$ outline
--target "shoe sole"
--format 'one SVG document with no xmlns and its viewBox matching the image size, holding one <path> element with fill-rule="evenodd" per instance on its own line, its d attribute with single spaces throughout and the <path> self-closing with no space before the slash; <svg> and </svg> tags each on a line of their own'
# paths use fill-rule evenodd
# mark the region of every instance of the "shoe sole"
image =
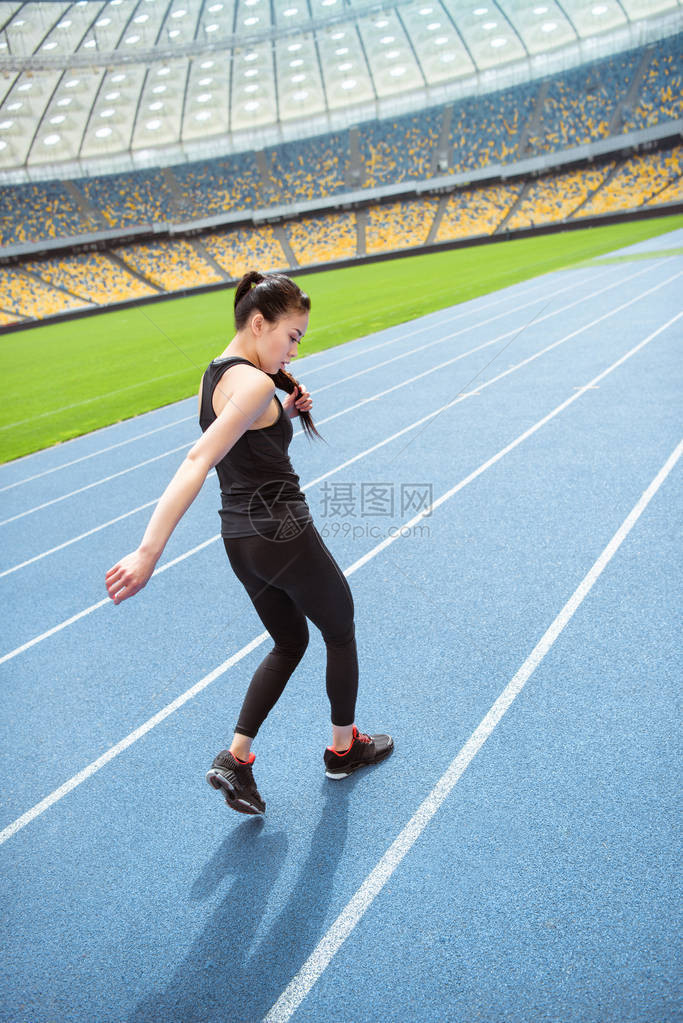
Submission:
<svg viewBox="0 0 683 1023">
<path fill-rule="evenodd" d="M 348 777 L 357 770 L 363 767 L 369 766 L 373 766 L 381 762 L 391 754 L 394 748 L 393 743 L 388 749 L 378 755 L 372 760 L 358 763 L 346 769 L 342 772 L 333 773 L 328 769 L 325 773 L 327 778 L 334 780 L 340 780 Z"/>
<path fill-rule="evenodd" d="M 227 806 L 236 811 L 248 815 L 264 816 L 265 810 L 252 803 L 237 796 L 234 788 L 220 772 L 213 770 L 209 770 L 206 775 L 206 779 L 212 788 L 223 793 Z"/>
</svg>

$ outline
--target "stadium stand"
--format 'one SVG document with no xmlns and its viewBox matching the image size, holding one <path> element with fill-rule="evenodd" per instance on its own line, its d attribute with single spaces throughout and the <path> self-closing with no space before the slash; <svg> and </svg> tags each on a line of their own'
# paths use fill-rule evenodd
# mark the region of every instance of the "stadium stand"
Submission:
<svg viewBox="0 0 683 1023">
<path fill-rule="evenodd" d="M 169 292 L 221 282 L 223 279 L 216 271 L 197 251 L 189 241 L 179 239 L 119 247 L 114 250 L 117 256 L 150 282 Z"/>
<path fill-rule="evenodd" d="M 61 181 L 19 184 L 0 189 L 0 245 L 5 246 L 14 244 L 31 243 L 46 239 L 73 236 L 96 230 L 101 226 L 94 217 L 90 220 L 85 219 L 77 204 Z"/>
<path fill-rule="evenodd" d="M 439 137 L 444 108 L 438 107 L 423 111 L 418 115 L 406 116 L 393 121 L 370 122 L 359 127 L 359 149 L 363 170 L 362 187 L 369 188 L 411 180 L 425 179 L 430 176 L 433 153 Z"/>
<path fill-rule="evenodd" d="M 104 253 L 82 253 L 59 258 L 43 259 L 29 262 L 23 265 L 26 269 L 39 276 L 46 282 L 57 286 L 92 303 L 100 305 L 157 294 L 159 290 L 144 283 L 125 269 Z"/>
<path fill-rule="evenodd" d="M 683 116 L 683 32 L 657 44 L 644 75 L 639 97 L 632 112 L 625 115 L 623 129 L 627 131 L 652 126 L 669 119 L 677 119 Z"/>
<path fill-rule="evenodd" d="M 232 279 L 237 279 L 249 270 L 257 268 L 263 270 L 278 270 L 287 269 L 289 263 L 271 226 L 265 225 L 258 228 L 246 227 L 231 231 L 213 233 L 202 238 L 202 243 L 207 251 Z"/>
<path fill-rule="evenodd" d="M 348 133 L 337 133 L 279 145 L 265 151 L 265 163 L 273 198 L 277 204 L 303 201 L 336 195 L 346 190 L 344 174 L 348 151 Z"/>
<path fill-rule="evenodd" d="M 81 178 L 75 183 L 90 206 L 99 212 L 108 227 L 121 228 L 148 223 L 173 221 L 178 217 L 173 196 L 160 171 L 137 171 L 122 175 Z"/>
<path fill-rule="evenodd" d="M 503 221 L 522 190 L 522 183 L 484 186 L 478 189 L 465 189 L 454 194 L 449 198 L 437 231 L 436 241 L 456 240 L 468 237 L 493 234 Z"/>
<path fill-rule="evenodd" d="M 449 173 L 459 173 L 493 164 L 507 164 L 522 156 L 520 144 L 524 127 L 533 113 L 537 87 L 536 83 L 521 86 L 478 97 L 469 98 L 457 103 L 453 110 L 451 131 L 452 147 L 449 160 Z"/>
<path fill-rule="evenodd" d="M 366 228 L 366 253 L 371 254 L 419 246 L 426 242 L 440 201 L 432 196 L 419 199 L 373 206 L 368 209 L 368 222 Z"/>
<path fill-rule="evenodd" d="M 521 201 L 508 220 L 506 227 L 511 230 L 523 229 L 567 219 L 602 183 L 615 165 L 613 161 L 597 169 L 584 169 L 544 176 L 531 183 Z"/>
<path fill-rule="evenodd" d="M 551 152 L 682 117 L 683 33 L 675 37 L 539 81 L 380 122 L 368 122 L 330 135 L 277 145 L 264 150 L 166 168 L 74 180 L 12 185 L 0 189 L 0 246 L 11 246 L 72 237 L 99 231 L 194 221 L 228 212 L 244 212 L 246 222 L 252 209 L 330 199 L 330 208 L 272 225 L 220 227 L 195 242 L 174 238 L 116 245 L 111 251 L 31 258 L 1 273 L 0 326 L 84 308 L 221 283 L 253 268 L 284 269 L 417 248 L 427 243 L 439 243 L 666 205 L 683 200 L 683 159 L 681 146 L 662 142 L 659 150 L 546 173 L 534 179 L 456 187 L 449 197 L 404 198 L 378 202 L 374 188 L 513 162 L 530 155 Z M 334 208 L 334 197 L 349 191 L 366 192 L 366 205 L 355 212 Z"/>
<path fill-rule="evenodd" d="M 16 314 L 11 314 L 4 311 L 0 309 L 0 327 L 4 326 L 8 326 L 22 321 L 24 318 Z"/>
<path fill-rule="evenodd" d="M 311 265 L 355 257 L 357 253 L 357 230 L 355 214 L 341 211 L 323 215 L 305 217 L 297 221 L 292 221 L 287 224 L 286 231 L 288 240 L 298 262 L 302 265 Z"/>
<path fill-rule="evenodd" d="M 649 200 L 646 205 L 657 205 L 667 203 L 683 201 L 683 176 L 679 176 L 677 179 L 666 187 L 660 192 Z"/>
<path fill-rule="evenodd" d="M 234 211 L 247 211 L 272 205 L 331 198 L 350 189 L 372 189 L 405 181 L 426 180 L 434 174 L 461 173 L 495 164 L 507 165 L 521 157 L 555 151 L 644 127 L 682 116 L 683 33 L 659 43 L 586 65 L 560 75 L 394 119 L 364 123 L 357 128 L 271 147 L 261 153 L 251 152 L 169 168 L 51 182 L 7 186 L 0 191 L 0 245 L 21 244 L 114 228 L 184 222 Z M 447 110 L 451 121 L 448 139 L 440 138 Z M 357 135 L 356 165 L 352 171 L 351 137 Z"/>
<path fill-rule="evenodd" d="M 254 153 L 244 153 L 211 161 L 197 162 L 173 167 L 172 176 L 177 184 L 178 196 L 176 203 L 184 220 L 201 218 L 234 210 L 257 208 L 266 204 L 263 183 Z"/>
<path fill-rule="evenodd" d="M 577 213 L 577 218 L 628 209 L 636 209 L 644 205 L 657 196 L 683 172 L 682 151 L 681 145 L 672 149 L 635 156 L 625 161 L 606 182 L 584 205 Z"/>
<path fill-rule="evenodd" d="M 89 303 L 55 288 L 41 280 L 33 277 L 19 268 L 11 267 L 0 267 L 0 290 L 4 312 L 32 319 L 39 319 L 55 314 L 86 307 Z"/>
<path fill-rule="evenodd" d="M 564 149 L 607 137 L 617 108 L 631 86 L 640 62 L 642 51 L 630 51 L 617 57 L 585 65 L 549 80 L 547 92 L 536 132 L 529 139 L 529 155 Z"/>
</svg>

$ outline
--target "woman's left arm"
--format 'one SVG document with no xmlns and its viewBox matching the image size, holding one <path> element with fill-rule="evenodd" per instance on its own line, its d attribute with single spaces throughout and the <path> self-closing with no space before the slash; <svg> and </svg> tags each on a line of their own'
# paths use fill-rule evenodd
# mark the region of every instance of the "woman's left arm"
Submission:
<svg viewBox="0 0 683 1023">
<path fill-rule="evenodd" d="M 312 407 L 313 403 L 310 393 L 306 389 L 304 385 L 300 384 L 293 393 L 288 395 L 282 404 L 284 409 L 291 418 L 295 418 L 302 411 L 310 411 Z"/>
</svg>

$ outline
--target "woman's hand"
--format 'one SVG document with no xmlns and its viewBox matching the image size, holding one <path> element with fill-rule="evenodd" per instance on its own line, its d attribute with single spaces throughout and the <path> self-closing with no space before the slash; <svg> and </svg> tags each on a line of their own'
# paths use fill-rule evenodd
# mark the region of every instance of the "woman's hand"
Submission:
<svg viewBox="0 0 683 1023">
<path fill-rule="evenodd" d="M 157 559 L 139 549 L 126 556 L 106 573 L 105 580 L 108 594 L 115 604 L 119 604 L 124 600 L 132 596 L 144 587 L 153 573 Z"/>
<path fill-rule="evenodd" d="M 291 418 L 295 418 L 302 411 L 310 411 L 314 402 L 303 384 L 297 387 L 293 393 L 288 395 L 283 403 L 283 408 Z"/>
</svg>

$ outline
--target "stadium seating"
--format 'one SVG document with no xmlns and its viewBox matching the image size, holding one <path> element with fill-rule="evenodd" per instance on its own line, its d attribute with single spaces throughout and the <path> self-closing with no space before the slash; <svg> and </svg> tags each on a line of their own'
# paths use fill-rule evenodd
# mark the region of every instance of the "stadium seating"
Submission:
<svg viewBox="0 0 683 1023">
<path fill-rule="evenodd" d="M 157 294 L 159 290 L 144 283 L 130 273 L 104 253 L 82 253 L 69 256 L 30 261 L 23 266 L 47 282 L 63 289 L 78 297 L 99 305 Z"/>
<path fill-rule="evenodd" d="M 177 211 L 171 219 L 177 221 L 202 218 L 234 210 L 257 208 L 266 204 L 263 184 L 254 153 L 244 153 L 211 161 L 197 162 L 173 167 L 172 174 L 178 187 L 175 203 Z"/>
<path fill-rule="evenodd" d="M 613 162 L 596 169 L 584 169 L 543 176 L 530 184 L 519 204 L 505 226 L 512 231 L 565 220 L 601 185 L 607 175 L 615 167 Z"/>
<path fill-rule="evenodd" d="M 683 176 L 679 176 L 675 181 L 668 185 L 660 192 L 647 201 L 646 205 L 659 205 L 667 203 L 683 201 Z"/>
<path fill-rule="evenodd" d="M 431 173 L 430 165 L 439 136 L 444 110 L 443 106 L 422 111 L 419 115 L 405 116 L 393 121 L 370 122 L 359 127 L 359 150 L 362 167 L 361 185 L 365 188 L 373 188 L 383 185 L 428 178 Z"/>
<path fill-rule="evenodd" d="M 523 130 L 533 113 L 537 89 L 537 84 L 528 84 L 519 87 L 461 101 L 454 107 L 451 128 L 452 147 L 449 160 L 449 173 L 460 173 L 494 164 L 508 164 L 521 157 L 520 146 Z"/>
<path fill-rule="evenodd" d="M 0 327 L 8 326 L 14 324 L 21 322 L 24 318 L 17 314 L 11 314 L 0 310 Z"/>
<path fill-rule="evenodd" d="M 268 271 L 287 269 L 289 262 L 285 255 L 272 227 L 265 225 L 258 228 L 240 228 L 230 231 L 212 233 L 201 238 L 206 250 L 232 279 L 239 279 L 246 271 L 256 269 Z"/>
<path fill-rule="evenodd" d="M 28 183 L 0 188 L 0 245 L 5 246 L 14 244 L 31 243 L 46 239 L 74 236 L 102 228 L 94 217 L 90 220 L 84 215 L 62 182 L 52 182 Z"/>
<path fill-rule="evenodd" d="M 355 214 L 341 211 L 323 215 L 306 217 L 287 223 L 286 232 L 290 246 L 299 264 L 307 266 L 355 257 L 357 253 L 357 231 Z"/>
<path fill-rule="evenodd" d="M 0 267 L 0 292 L 2 296 L 2 307 L 6 314 L 14 313 L 27 318 L 40 319 L 52 315 L 77 309 L 87 307 L 90 303 L 52 287 L 43 281 L 35 278 L 15 267 Z"/>
<path fill-rule="evenodd" d="M 643 79 L 638 100 L 632 112 L 628 112 L 624 121 L 623 130 L 628 131 L 652 126 L 669 119 L 677 119 L 683 117 L 683 32 L 658 43 L 653 53 Z"/>
<path fill-rule="evenodd" d="M 438 199 L 426 197 L 421 199 L 372 206 L 368 211 L 368 223 L 366 229 L 366 250 L 368 254 L 398 250 L 422 245 L 426 242 L 439 204 Z"/>
<path fill-rule="evenodd" d="M 543 108 L 533 134 L 529 139 L 529 154 L 566 149 L 607 137 L 618 106 L 629 90 L 639 65 L 642 51 L 631 51 L 616 57 L 585 65 L 550 79 Z"/>
<path fill-rule="evenodd" d="M 299 202 L 336 195 L 346 190 L 345 179 L 345 168 L 348 158 L 348 133 L 340 133 L 284 143 L 265 151 L 265 163 L 270 180 L 269 187 L 272 203 L 278 204 Z"/>
<path fill-rule="evenodd" d="M 157 222 L 161 223 L 178 218 L 174 208 L 173 196 L 159 170 L 133 172 L 123 175 L 82 178 L 75 182 L 89 206 L 98 211 L 107 227 L 122 228 Z"/>
<path fill-rule="evenodd" d="M 491 185 L 476 189 L 465 189 L 454 194 L 450 197 L 444 211 L 437 233 L 436 241 L 457 240 L 468 237 L 493 234 L 503 221 L 521 192 L 522 183 L 505 185 Z"/>
<path fill-rule="evenodd" d="M 194 247 L 189 241 L 179 239 L 171 241 L 163 241 L 119 247 L 113 251 L 127 264 L 149 281 L 166 291 L 175 291 L 219 282 L 223 280 L 213 267 Z"/>
<path fill-rule="evenodd" d="M 635 209 L 649 202 L 679 177 L 683 171 L 683 147 L 677 146 L 672 149 L 634 156 L 623 163 L 601 189 L 592 196 L 577 213 L 578 218 L 629 209 Z"/>
</svg>

